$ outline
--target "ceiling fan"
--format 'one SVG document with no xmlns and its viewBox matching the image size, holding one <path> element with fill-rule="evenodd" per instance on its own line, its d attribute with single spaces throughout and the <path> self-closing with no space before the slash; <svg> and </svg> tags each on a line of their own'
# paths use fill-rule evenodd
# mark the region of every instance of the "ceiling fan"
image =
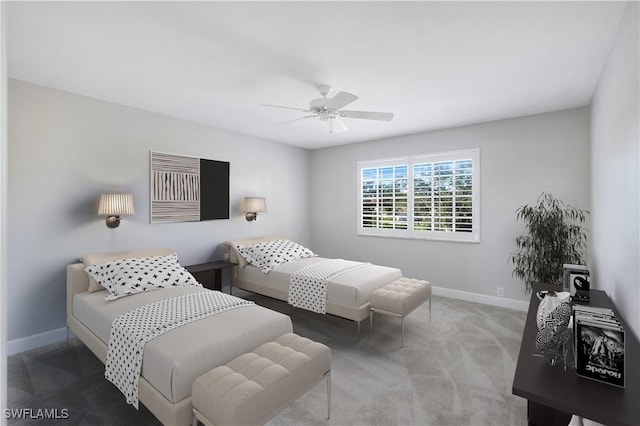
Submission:
<svg viewBox="0 0 640 426">
<path fill-rule="evenodd" d="M 275 124 L 279 125 L 301 120 L 312 118 L 318 118 L 329 123 L 329 129 L 330 133 L 340 133 L 348 130 L 347 126 L 339 118 L 351 118 L 366 119 L 384 121 L 392 121 L 394 113 L 364 111 L 342 110 L 342 108 L 358 99 L 358 97 L 350 93 L 342 91 L 330 98 L 326 97 L 331 92 L 331 87 L 327 85 L 322 85 L 317 88 L 323 97 L 312 100 L 308 109 L 266 104 L 261 105 L 265 106 L 289 109 L 312 113 L 309 115 Z"/>
</svg>

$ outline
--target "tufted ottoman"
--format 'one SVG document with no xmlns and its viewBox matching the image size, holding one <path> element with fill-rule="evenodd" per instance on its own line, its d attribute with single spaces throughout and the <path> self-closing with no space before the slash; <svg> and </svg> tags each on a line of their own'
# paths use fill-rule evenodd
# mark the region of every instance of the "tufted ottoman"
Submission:
<svg viewBox="0 0 640 426">
<path fill-rule="evenodd" d="M 389 315 L 400 317 L 401 321 L 402 347 L 404 344 L 404 317 L 410 313 L 427 300 L 429 300 L 429 321 L 431 321 L 431 286 L 430 282 L 422 280 L 406 278 L 403 277 L 386 285 L 383 287 L 372 292 L 370 296 L 370 327 L 373 331 L 373 313 L 377 312 Z"/>
<path fill-rule="evenodd" d="M 206 425 L 251 425 L 264 424 L 281 410 L 291 403 L 324 378 L 327 378 L 327 408 L 330 415 L 330 375 L 331 351 L 327 346 L 288 332 L 274 341 L 263 344 L 251 352 L 243 354 L 223 366 L 212 369 L 195 380 L 192 387 L 193 425 L 196 426 L 198 420 Z"/>
</svg>

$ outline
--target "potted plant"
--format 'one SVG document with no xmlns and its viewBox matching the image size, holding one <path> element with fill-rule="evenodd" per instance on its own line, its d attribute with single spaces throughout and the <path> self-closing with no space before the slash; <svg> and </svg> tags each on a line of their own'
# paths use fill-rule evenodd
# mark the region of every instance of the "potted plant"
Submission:
<svg viewBox="0 0 640 426">
<path fill-rule="evenodd" d="M 516 252 L 511 254 L 510 261 L 514 264 L 513 274 L 524 282 L 526 294 L 530 291 L 532 283 L 539 282 L 562 285 L 563 275 L 563 264 L 585 264 L 583 254 L 587 241 L 586 230 L 583 225 L 589 212 L 573 206 L 567 205 L 555 198 L 550 193 L 543 192 L 538 198 L 536 206 L 523 205 L 516 210 L 517 219 L 524 221 L 528 234 L 516 237 Z"/>
</svg>

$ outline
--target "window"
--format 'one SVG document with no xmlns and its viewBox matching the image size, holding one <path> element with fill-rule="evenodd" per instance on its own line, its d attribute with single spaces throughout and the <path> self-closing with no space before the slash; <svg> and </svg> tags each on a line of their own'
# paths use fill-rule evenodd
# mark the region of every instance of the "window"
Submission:
<svg viewBox="0 0 640 426">
<path fill-rule="evenodd" d="M 474 242 L 479 242 L 478 216 L 479 206 L 479 148 L 459 151 L 380 160 L 358 162 L 359 180 L 359 217 L 358 234 L 369 235 Z"/>
</svg>

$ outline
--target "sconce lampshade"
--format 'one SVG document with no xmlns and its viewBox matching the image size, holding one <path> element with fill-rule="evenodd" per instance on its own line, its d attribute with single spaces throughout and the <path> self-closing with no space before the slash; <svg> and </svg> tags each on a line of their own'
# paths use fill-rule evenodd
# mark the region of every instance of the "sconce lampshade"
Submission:
<svg viewBox="0 0 640 426">
<path fill-rule="evenodd" d="M 98 215 L 103 216 L 107 216 L 106 222 L 108 227 L 113 228 L 118 227 L 120 223 L 120 215 L 131 215 L 135 213 L 132 194 L 102 194 L 99 205 L 98 211 Z"/>
<path fill-rule="evenodd" d="M 243 205 L 243 211 L 247 213 L 245 217 L 247 221 L 252 221 L 257 219 L 257 212 L 266 212 L 266 201 L 264 197 L 245 197 Z"/>
</svg>

